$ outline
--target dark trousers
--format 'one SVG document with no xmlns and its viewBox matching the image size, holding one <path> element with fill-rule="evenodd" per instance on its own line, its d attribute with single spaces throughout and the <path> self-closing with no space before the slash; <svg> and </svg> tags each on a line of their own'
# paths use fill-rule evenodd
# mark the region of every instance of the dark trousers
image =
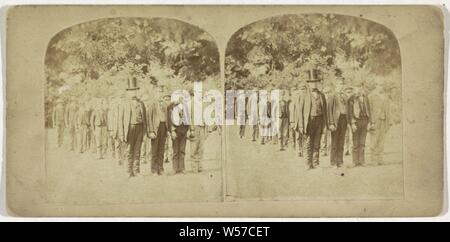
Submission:
<svg viewBox="0 0 450 242">
<path fill-rule="evenodd" d="M 304 148 L 306 141 L 305 135 L 301 134 L 302 133 L 297 133 L 298 135 L 297 141 L 298 143 L 298 152 L 299 156 L 303 156 L 304 152 Z"/>
<path fill-rule="evenodd" d="M 257 125 L 253 125 L 253 129 L 252 138 L 255 142 L 259 137 L 259 126 Z"/>
<path fill-rule="evenodd" d="M 246 125 L 240 125 L 239 130 L 239 135 L 241 138 L 245 136 L 245 133 Z"/>
<path fill-rule="evenodd" d="M 140 159 L 142 140 L 143 142 L 144 131 L 143 124 L 131 124 L 129 128 L 127 138 L 127 142 L 129 146 L 128 161 L 128 172 L 130 176 L 134 176 L 140 173 Z"/>
<path fill-rule="evenodd" d="M 87 144 L 86 147 L 86 151 L 90 149 L 91 149 L 92 146 L 90 146 L 94 144 L 92 144 L 93 142 L 93 133 L 91 128 L 89 126 L 86 133 L 86 138 L 87 136 L 86 141 L 87 139 L 86 144 Z"/>
<path fill-rule="evenodd" d="M 347 127 L 347 116 L 342 114 L 339 117 L 338 122 L 336 125 L 336 130 L 333 132 L 331 132 L 331 148 L 330 161 L 332 166 L 339 166 L 339 167 L 343 165 L 343 158 L 344 150 L 345 138 Z"/>
<path fill-rule="evenodd" d="M 312 168 L 319 165 L 320 142 L 323 129 L 324 125 L 324 121 L 323 116 L 314 116 L 316 117 L 311 117 L 309 121 L 306 133 L 306 138 L 305 142 L 306 154 L 307 165 L 311 168 Z"/>
<path fill-rule="evenodd" d="M 357 126 L 356 132 L 353 132 L 353 152 L 352 156 L 354 165 L 364 165 L 365 161 L 365 145 L 367 133 L 368 122 L 368 118 L 366 117 L 362 117 L 356 120 L 356 128 Z"/>
<path fill-rule="evenodd" d="M 70 125 L 69 128 L 70 144 L 70 150 L 73 151 L 76 149 L 77 145 L 77 131 L 75 125 Z"/>
<path fill-rule="evenodd" d="M 166 123 L 162 121 L 159 125 L 155 139 L 151 140 L 151 152 L 152 156 L 151 163 L 151 169 L 152 173 L 157 173 L 159 174 L 164 170 L 163 167 L 165 148 L 165 146 L 167 135 L 167 130 Z"/>
<path fill-rule="evenodd" d="M 61 124 L 57 125 L 57 139 L 58 147 L 61 147 L 63 145 L 64 135 L 64 124 Z"/>
<path fill-rule="evenodd" d="M 293 129 L 292 127 L 291 131 L 292 135 L 291 134 L 292 138 L 292 141 L 294 142 L 292 142 L 294 150 L 296 150 L 296 147 L 298 136 L 294 127 Z"/>
<path fill-rule="evenodd" d="M 287 147 L 289 136 L 289 119 L 287 118 L 281 118 L 280 121 L 281 121 L 279 131 L 280 137 L 280 141 L 281 149 L 285 149 L 286 145 Z"/>
<path fill-rule="evenodd" d="M 84 153 L 86 151 L 87 143 L 87 134 L 89 127 L 87 125 L 83 124 L 81 124 L 79 130 L 79 151 L 80 153 Z"/>
<path fill-rule="evenodd" d="M 176 137 L 173 141 L 173 169 L 175 173 L 183 172 L 185 169 L 185 154 L 187 137 L 186 136 L 187 132 L 187 128 L 177 128 L 176 131 Z"/>
<path fill-rule="evenodd" d="M 294 150 L 297 150 L 297 144 L 298 146 L 298 153 L 301 157 L 303 150 L 303 135 L 299 132 L 293 128 L 291 129 L 293 145 Z"/>
</svg>

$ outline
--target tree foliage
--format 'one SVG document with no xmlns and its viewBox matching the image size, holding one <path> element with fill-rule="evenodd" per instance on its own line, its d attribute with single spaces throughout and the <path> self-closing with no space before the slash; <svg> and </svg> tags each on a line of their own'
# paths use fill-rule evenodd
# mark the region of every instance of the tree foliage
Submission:
<svg viewBox="0 0 450 242">
<path fill-rule="evenodd" d="M 347 16 L 330 14 L 311 14 L 307 15 L 285 15 L 262 20 L 246 26 L 235 33 L 230 40 L 226 50 L 226 89 L 235 89 L 269 88 L 274 87 L 283 88 L 292 86 L 300 80 L 305 80 L 304 71 L 311 68 L 317 68 L 321 70 L 325 82 L 332 82 L 338 77 L 343 76 L 350 82 L 363 81 L 377 85 L 392 85 L 399 86 L 401 82 L 399 75 L 401 67 L 400 52 L 397 40 L 390 30 L 383 26 L 365 19 Z"/>
<path fill-rule="evenodd" d="M 140 86 L 149 91 L 157 85 L 165 85 L 171 88 L 188 86 L 194 81 L 209 81 L 220 87 L 219 78 L 220 69 L 218 49 L 212 37 L 199 28 L 177 20 L 162 18 L 113 18 L 93 21 L 77 25 L 62 31 L 52 38 L 49 44 L 45 60 L 47 81 L 46 98 L 47 103 L 53 102 L 55 98 L 82 97 L 104 97 L 121 93 L 125 90 L 127 79 L 131 76 L 137 76 L 140 82 Z"/>
</svg>

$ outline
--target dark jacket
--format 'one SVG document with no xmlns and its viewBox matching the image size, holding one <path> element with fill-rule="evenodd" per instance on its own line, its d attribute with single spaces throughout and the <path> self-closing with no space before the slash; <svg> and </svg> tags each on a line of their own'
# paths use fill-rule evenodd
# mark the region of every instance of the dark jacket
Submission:
<svg viewBox="0 0 450 242">
<path fill-rule="evenodd" d="M 170 116 L 168 111 L 169 107 L 167 106 L 165 107 L 166 111 L 165 115 L 167 116 L 165 118 L 161 117 L 160 106 L 161 104 L 158 102 L 152 102 L 152 103 L 148 105 L 147 120 L 147 133 L 149 134 L 153 132 L 153 133 L 157 134 L 159 126 L 161 122 L 161 120 L 166 120 L 165 124 L 167 129 L 168 131 L 169 129 L 169 122 Z M 164 106 L 167 104 L 163 104 Z"/>
<path fill-rule="evenodd" d="M 182 113 L 180 109 L 179 111 L 181 112 L 177 112 L 177 104 L 171 104 L 169 105 L 168 110 L 168 127 L 171 132 L 184 133 L 185 133 L 189 130 L 190 126 L 190 114 L 188 113 Z M 176 123 L 174 123 L 174 119 L 183 119 L 185 116 L 188 120 L 188 125 L 184 122 Z"/>
<path fill-rule="evenodd" d="M 119 123 L 118 121 L 119 127 L 119 137 L 123 138 L 125 142 L 127 142 L 128 132 L 131 122 L 131 113 L 132 107 L 131 109 L 132 101 L 130 100 L 125 102 L 120 105 L 119 110 Z M 145 106 L 143 102 L 139 100 L 136 101 L 140 104 L 143 111 L 143 119 L 144 131 L 145 133 L 147 129 L 146 112 Z"/>
<path fill-rule="evenodd" d="M 339 94 L 335 93 L 328 95 L 327 108 L 327 126 L 333 125 L 337 126 L 340 114 L 342 114 L 337 110 L 338 106 L 338 98 L 340 98 Z M 348 100 L 346 100 L 344 104 L 342 104 L 346 106 L 346 113 L 347 117 L 349 116 Z"/>
<path fill-rule="evenodd" d="M 359 102 L 358 97 L 357 95 L 354 95 L 349 99 L 348 104 L 348 119 L 350 124 L 356 124 L 356 123 L 360 118 L 360 114 L 361 110 Z M 373 118 L 372 111 L 368 97 L 365 94 L 364 99 L 364 101 L 366 113 L 370 123 L 373 124 Z"/>
<path fill-rule="evenodd" d="M 305 134 L 307 129 L 311 114 L 312 101 L 311 100 L 311 90 L 307 90 L 304 95 L 300 96 L 298 105 L 299 109 L 296 113 L 296 118 L 299 131 L 303 131 Z M 324 120 L 322 129 L 326 126 L 327 122 L 327 102 L 325 96 L 322 92 L 319 91 L 318 93 L 320 96 L 322 104 L 323 112 L 323 120 Z"/>
</svg>

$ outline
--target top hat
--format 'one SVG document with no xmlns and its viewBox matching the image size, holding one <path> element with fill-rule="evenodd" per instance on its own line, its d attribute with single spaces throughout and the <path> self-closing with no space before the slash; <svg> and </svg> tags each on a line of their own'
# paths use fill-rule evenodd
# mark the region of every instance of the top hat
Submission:
<svg viewBox="0 0 450 242">
<path fill-rule="evenodd" d="M 128 81 L 128 88 L 125 90 L 129 91 L 133 90 L 137 90 L 140 88 L 137 85 L 137 78 L 135 77 L 131 77 L 133 78 L 129 78 Z"/>
<path fill-rule="evenodd" d="M 321 81 L 320 77 L 319 76 L 319 70 L 315 69 L 311 69 L 307 71 L 307 73 L 308 77 L 307 82 L 317 82 Z"/>
</svg>

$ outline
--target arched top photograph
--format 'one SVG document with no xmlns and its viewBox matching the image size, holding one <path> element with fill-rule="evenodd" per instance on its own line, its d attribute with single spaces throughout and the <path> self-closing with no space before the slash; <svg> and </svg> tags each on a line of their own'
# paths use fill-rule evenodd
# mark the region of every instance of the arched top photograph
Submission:
<svg viewBox="0 0 450 242">
<path fill-rule="evenodd" d="M 402 69 L 399 43 L 393 32 L 384 25 L 359 17 L 329 13 L 313 13 L 309 14 L 289 14 L 270 17 L 245 25 L 232 35 L 226 48 L 225 71 L 225 90 L 247 90 L 232 102 L 226 104 L 231 107 L 235 106 L 238 113 L 235 118 L 239 126 L 228 129 L 229 144 L 227 148 L 229 189 L 235 200 L 258 199 L 300 199 L 305 196 L 324 197 L 381 197 L 398 198 L 403 196 L 402 111 Z M 390 181 L 391 190 L 382 189 L 388 184 L 380 180 Z M 313 179 L 317 179 L 316 185 L 308 186 Z M 357 182 L 365 179 L 365 184 Z M 356 172 L 363 167 L 363 172 Z"/>
<path fill-rule="evenodd" d="M 46 85 L 45 90 L 46 159 L 47 179 L 53 187 L 47 198 L 53 202 L 63 202 L 67 199 L 74 199 L 79 193 L 92 195 L 78 197 L 75 202 L 84 203 L 90 200 L 116 202 L 140 202 L 217 201 L 221 199 L 221 150 L 220 129 L 209 129 L 206 133 L 206 127 L 190 127 L 184 123 L 188 112 L 186 104 L 194 92 L 194 85 L 205 90 L 221 88 L 219 51 L 214 38 L 203 29 L 183 21 L 169 18 L 143 18 L 121 17 L 94 20 L 66 28 L 53 36 L 49 42 L 45 58 Z M 208 150 L 203 153 L 203 143 L 208 133 Z M 192 152 L 186 146 L 187 139 L 192 140 Z M 61 157 L 65 161 L 71 161 L 61 167 Z M 208 159 L 201 166 L 200 159 Z M 204 188 L 212 191 L 205 195 Z M 187 191 L 167 193 L 171 190 Z M 80 181 L 69 184 L 68 180 Z M 184 120 L 177 123 L 173 120 Z M 173 93 L 185 94 L 177 96 Z"/>
</svg>

